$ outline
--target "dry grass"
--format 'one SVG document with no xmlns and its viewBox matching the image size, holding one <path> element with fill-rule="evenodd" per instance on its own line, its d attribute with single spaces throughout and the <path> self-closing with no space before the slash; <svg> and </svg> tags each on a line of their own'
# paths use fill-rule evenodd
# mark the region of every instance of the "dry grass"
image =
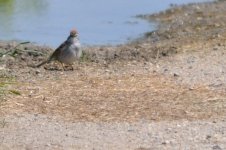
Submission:
<svg viewBox="0 0 226 150">
<path fill-rule="evenodd" d="M 202 86 L 195 89 L 189 89 L 188 87 L 179 85 L 173 82 L 170 78 L 166 78 L 158 75 L 148 74 L 134 74 L 128 73 L 123 75 L 115 74 L 109 76 L 108 74 L 96 75 L 82 75 L 76 72 L 68 73 L 63 75 L 59 73 L 57 76 L 46 80 L 37 80 L 32 83 L 22 83 L 18 85 L 21 96 L 12 96 L 3 109 L 2 107 L 1 113 L 6 114 L 13 112 L 24 112 L 39 113 L 62 116 L 67 120 L 100 121 L 135 121 L 140 119 L 157 120 L 194 119 L 204 119 L 224 115 L 226 105 L 225 94 L 212 91 Z"/>
</svg>

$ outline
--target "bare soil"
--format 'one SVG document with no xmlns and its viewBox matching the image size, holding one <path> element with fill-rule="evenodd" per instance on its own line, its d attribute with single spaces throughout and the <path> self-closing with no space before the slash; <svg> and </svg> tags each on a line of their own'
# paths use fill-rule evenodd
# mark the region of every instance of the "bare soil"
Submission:
<svg viewBox="0 0 226 150">
<path fill-rule="evenodd" d="M 15 50 L 1 57 L 0 62 L 1 77 L 6 76 L 13 78 L 13 82 L 6 87 L 8 94 L 1 96 L 0 107 L 0 149 L 135 149 L 139 150 L 156 149 L 213 149 L 218 150 L 226 148 L 226 127 L 225 123 L 226 105 L 226 80 L 225 76 L 226 68 L 225 50 L 226 42 L 225 38 L 226 34 L 226 1 L 221 1 L 180 6 L 174 6 L 168 10 L 157 14 L 138 16 L 145 19 L 159 22 L 158 29 L 147 34 L 142 38 L 127 44 L 111 46 L 84 47 L 84 54 L 80 61 L 74 64 L 75 71 L 63 71 L 61 67 L 56 61 L 37 69 L 30 66 L 46 59 L 53 50 L 51 48 L 29 44 L 19 45 L 15 51 L 16 42 L 0 42 L 0 49 L 2 53 L 11 50 Z"/>
</svg>

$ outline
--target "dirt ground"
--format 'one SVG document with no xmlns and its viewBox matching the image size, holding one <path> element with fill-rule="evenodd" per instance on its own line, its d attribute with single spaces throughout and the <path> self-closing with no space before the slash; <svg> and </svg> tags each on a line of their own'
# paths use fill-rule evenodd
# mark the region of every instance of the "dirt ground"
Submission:
<svg viewBox="0 0 226 150">
<path fill-rule="evenodd" d="M 126 149 L 141 150 L 164 149 L 201 149 L 220 150 L 226 149 L 226 92 L 226 81 L 225 77 L 226 67 L 225 51 L 226 47 L 226 0 L 206 3 L 173 6 L 169 10 L 155 14 L 137 16 L 147 20 L 157 21 L 159 25 L 158 30 L 148 33 L 142 38 L 132 42 L 116 46 L 106 46 L 84 47 L 84 54 L 80 61 L 74 64 L 75 71 L 63 71 L 60 65 L 53 62 L 41 68 L 35 68 L 29 67 L 46 59 L 53 50 L 47 47 L 24 44 L 14 48 L 19 43 L 13 42 L 0 42 L 0 53 L 10 52 L 0 57 L 1 89 L 5 91 L 0 93 L 0 149 Z"/>
</svg>

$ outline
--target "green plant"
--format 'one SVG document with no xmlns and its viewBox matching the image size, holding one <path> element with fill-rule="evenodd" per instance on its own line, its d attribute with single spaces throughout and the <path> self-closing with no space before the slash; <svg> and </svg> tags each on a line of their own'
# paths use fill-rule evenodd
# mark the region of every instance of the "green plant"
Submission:
<svg viewBox="0 0 226 150">
<path fill-rule="evenodd" d="M 1 103 L 5 101 L 6 100 L 2 97 L 6 96 L 6 94 L 11 93 L 11 94 L 20 95 L 20 94 L 19 92 L 15 90 L 11 90 L 7 89 L 8 85 L 14 84 L 15 82 L 13 77 L 10 77 L 10 76 L 3 73 L 0 73 L 0 106 L 1 104 Z"/>
<path fill-rule="evenodd" d="M 83 50 L 82 55 L 80 58 L 80 61 L 83 62 L 85 62 L 89 60 L 89 55 L 85 52 Z"/>
<path fill-rule="evenodd" d="M 5 127 L 7 123 L 6 123 L 5 119 L 1 119 L 3 120 L 0 120 L 0 128 L 4 128 Z"/>
</svg>

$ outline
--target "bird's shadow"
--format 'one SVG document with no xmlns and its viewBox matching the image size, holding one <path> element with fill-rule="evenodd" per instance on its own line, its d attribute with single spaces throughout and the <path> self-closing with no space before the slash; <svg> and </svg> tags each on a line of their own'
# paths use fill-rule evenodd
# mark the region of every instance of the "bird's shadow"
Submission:
<svg viewBox="0 0 226 150">
<path fill-rule="evenodd" d="M 53 64 L 55 65 L 51 64 L 48 64 L 43 67 L 45 70 L 52 71 L 73 71 L 74 70 L 73 66 L 63 66 L 65 67 L 57 65 Z M 27 66 L 29 67 L 36 68 L 38 67 L 35 65 L 28 64 Z"/>
<path fill-rule="evenodd" d="M 43 69 L 50 71 L 72 71 L 75 69 L 71 66 L 63 66 L 65 67 L 55 66 L 48 65 L 43 67 L 45 68 Z"/>
</svg>

